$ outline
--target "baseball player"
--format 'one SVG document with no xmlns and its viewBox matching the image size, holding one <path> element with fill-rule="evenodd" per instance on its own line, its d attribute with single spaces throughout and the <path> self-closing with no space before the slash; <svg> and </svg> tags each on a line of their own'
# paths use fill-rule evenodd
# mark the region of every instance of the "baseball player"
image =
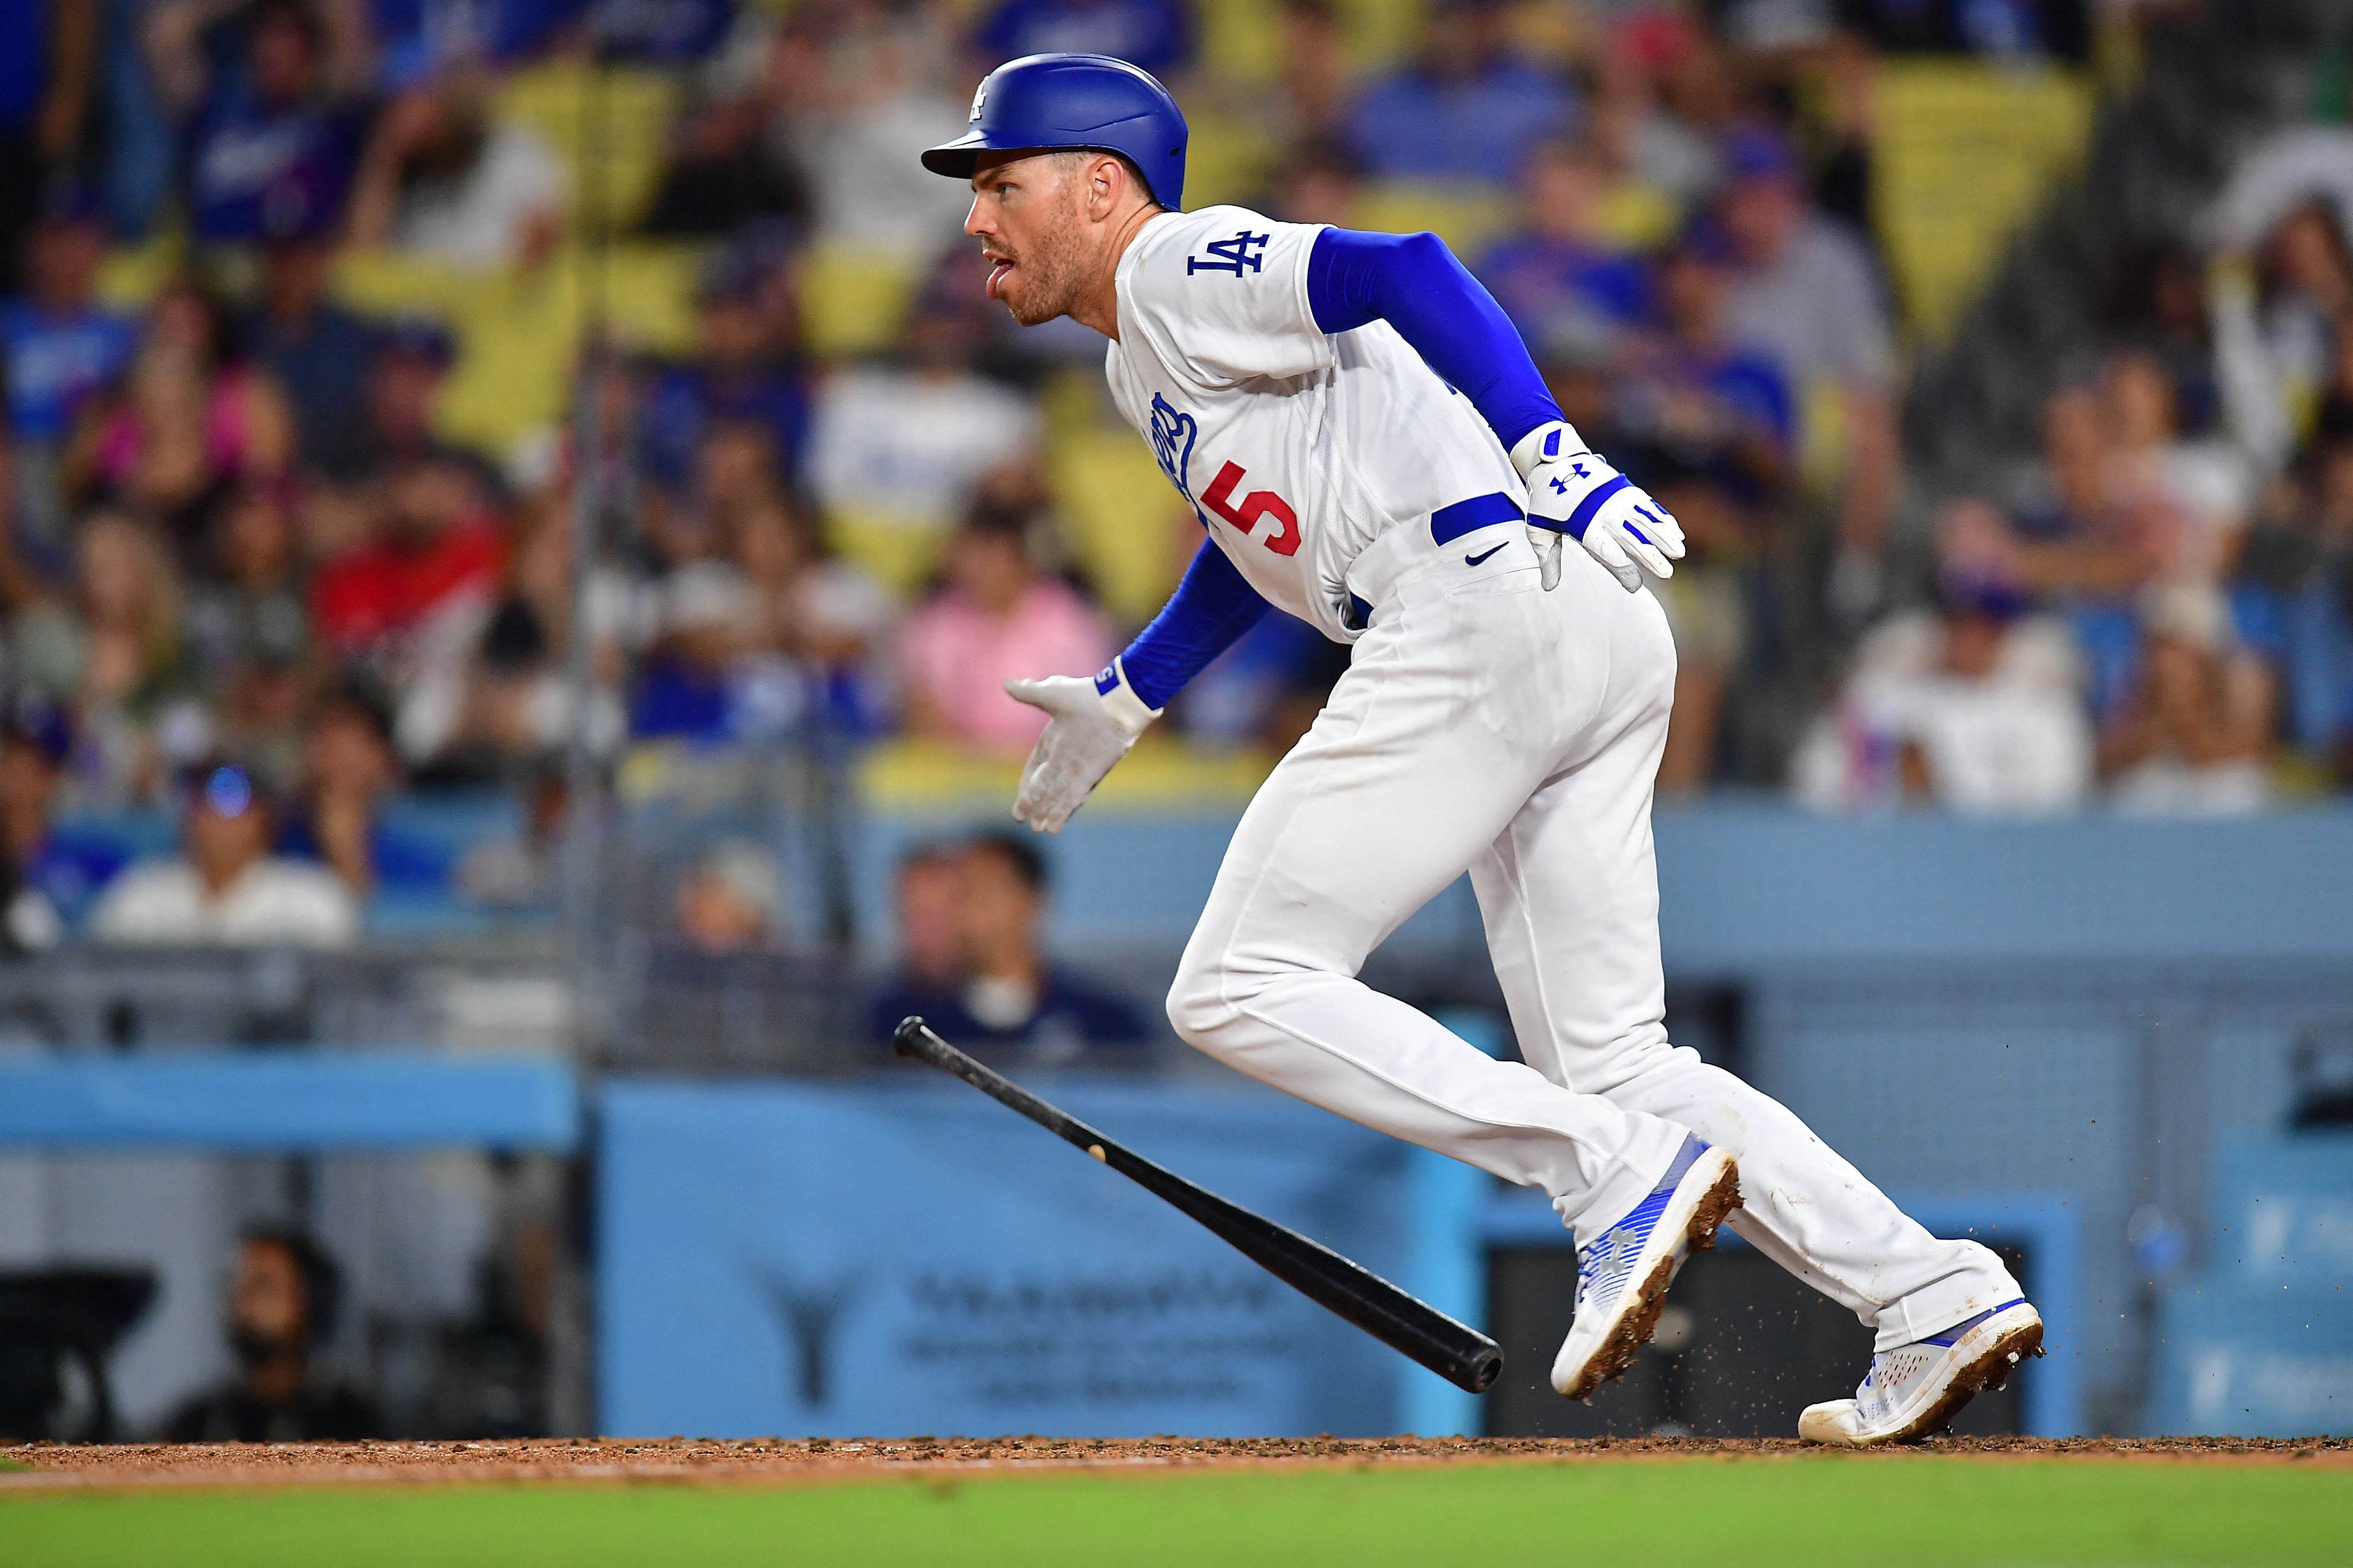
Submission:
<svg viewBox="0 0 2353 1568">
<path fill-rule="evenodd" d="M 1922 1437 L 2041 1345 L 2041 1318 L 1989 1249 L 1933 1238 L 1776 1101 L 1666 1040 L 1650 809 L 1676 668 L 1667 625 L 1643 575 L 1667 576 L 1684 550 L 1676 522 L 1568 426 L 1502 310 L 1439 240 L 1279 223 L 1236 205 L 1182 210 L 1187 128 L 1173 99 L 1147 72 L 1107 57 L 1049 53 L 1003 64 L 980 84 L 965 134 L 922 154 L 930 171 L 970 181 L 989 295 L 1030 326 L 1066 315 L 1105 334 L 1111 393 L 1208 534 L 1168 605 L 1100 676 L 1008 682 L 1050 720 L 1024 768 L 1014 816 L 1057 832 L 1190 678 L 1273 605 L 1354 648 L 1350 666 L 1306 736 L 1275 768 L 1240 821 L 1167 999 L 1181 1037 L 1233 1068 L 1325 1109 L 1546 1193 L 1577 1240 L 1579 1273 L 1571 1328 L 1551 1373 L 1559 1393 L 1580 1399 L 1625 1369 L 1651 1334 L 1675 1269 L 1728 1218 L 1739 1234 L 1874 1330 L 1876 1355 L 1855 1397 L 1808 1408 L 1799 1431 L 1811 1440 L 1865 1446 Z M 1501 1062 L 1355 976 L 1377 943 L 1467 868 L 1525 1064 Z"/>
</svg>

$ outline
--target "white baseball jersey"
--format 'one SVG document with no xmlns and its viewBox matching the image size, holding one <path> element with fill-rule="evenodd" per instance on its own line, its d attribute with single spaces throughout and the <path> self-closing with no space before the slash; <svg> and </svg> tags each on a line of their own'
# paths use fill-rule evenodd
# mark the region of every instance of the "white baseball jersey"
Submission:
<svg viewBox="0 0 2353 1568">
<path fill-rule="evenodd" d="M 1308 302 L 1308 258 L 1322 226 L 1278 223 L 1240 206 L 1219 205 L 1150 218 L 1125 251 L 1116 270 L 1119 337 L 1107 348 L 1106 374 L 1119 410 L 1152 444 L 1160 466 L 1250 584 L 1271 603 L 1346 643 L 1361 634 L 1346 619 L 1346 569 L 1361 552 L 1392 528 L 1426 525 L 1433 511 L 1498 495 L 1524 506 L 1524 485 L 1499 440 L 1468 400 L 1454 391 L 1383 321 L 1335 335 L 1319 331 Z"/>
</svg>

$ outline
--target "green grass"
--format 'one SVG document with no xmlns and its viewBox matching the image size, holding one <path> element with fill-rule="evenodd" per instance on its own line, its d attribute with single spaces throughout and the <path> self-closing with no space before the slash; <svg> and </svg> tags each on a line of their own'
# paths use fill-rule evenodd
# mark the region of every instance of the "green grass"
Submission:
<svg viewBox="0 0 2353 1568">
<path fill-rule="evenodd" d="M 766 1489 L 674 1485 L 157 1490 L 0 1494 L 0 1559 L 13 1568 L 134 1564 L 270 1568 L 301 1563 L 591 1568 L 605 1564 L 955 1564 L 1129 1568 L 1147 1564 L 1541 1565 L 1562 1568 L 1601 1563 L 1941 1564 L 2345 1563 L 2353 1512 L 2353 1469 L 2305 1465 L 1827 1458 L 1599 1462 L 1271 1471 L 914 1477 Z"/>
</svg>

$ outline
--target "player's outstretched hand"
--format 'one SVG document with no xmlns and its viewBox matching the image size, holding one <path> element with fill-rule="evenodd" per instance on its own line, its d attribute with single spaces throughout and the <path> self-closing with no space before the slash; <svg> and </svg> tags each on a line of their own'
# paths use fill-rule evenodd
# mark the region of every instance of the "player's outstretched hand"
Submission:
<svg viewBox="0 0 2353 1568">
<path fill-rule="evenodd" d="M 1672 562 L 1685 554 L 1683 532 L 1673 518 L 1649 495 L 1588 448 L 1571 425 L 1555 421 L 1532 431 L 1513 448 L 1512 457 L 1526 482 L 1532 542 L 1536 542 L 1546 590 L 1556 586 L 1560 570 L 1560 533 L 1577 540 L 1630 592 L 1641 589 L 1642 570 L 1662 578 L 1672 575 Z"/>
<path fill-rule="evenodd" d="M 1050 721 L 1026 762 L 1012 814 L 1037 831 L 1058 833 L 1099 783 L 1126 753 L 1157 712 L 1145 707 L 1127 687 L 1116 663 L 1112 670 L 1119 679 L 1107 693 L 1100 692 L 1095 679 L 1067 677 L 1007 680 L 1003 687 L 1009 695 L 1050 714 Z"/>
</svg>

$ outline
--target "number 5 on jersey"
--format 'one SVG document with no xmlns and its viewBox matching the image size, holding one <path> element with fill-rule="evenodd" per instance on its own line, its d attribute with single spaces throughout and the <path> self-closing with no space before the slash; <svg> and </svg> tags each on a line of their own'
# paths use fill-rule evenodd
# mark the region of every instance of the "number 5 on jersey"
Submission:
<svg viewBox="0 0 2353 1568">
<path fill-rule="evenodd" d="M 1246 475 L 1241 466 L 1228 460 L 1201 496 L 1202 505 L 1241 532 L 1257 538 L 1268 550 L 1283 556 L 1294 555 L 1303 540 L 1294 510 L 1277 494 L 1270 490 L 1252 490 L 1236 506 L 1232 497 Z M 1260 537 L 1253 532 L 1261 520 L 1271 516 L 1278 525 L 1272 532 Z"/>
</svg>

